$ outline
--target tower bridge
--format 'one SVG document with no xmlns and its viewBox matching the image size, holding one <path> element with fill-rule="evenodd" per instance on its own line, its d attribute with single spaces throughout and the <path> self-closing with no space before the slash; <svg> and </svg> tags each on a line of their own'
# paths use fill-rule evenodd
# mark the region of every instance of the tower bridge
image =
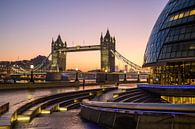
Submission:
<svg viewBox="0 0 195 129">
<path fill-rule="evenodd" d="M 114 36 L 113 38 L 110 34 L 109 30 L 107 30 L 106 34 L 104 37 L 101 33 L 100 41 L 100 45 L 96 45 L 82 46 L 67 47 L 67 43 L 62 41 L 60 34 L 58 37 L 56 41 L 52 40 L 51 54 L 52 58 L 51 71 L 55 71 L 60 72 L 66 71 L 66 58 L 67 52 L 72 52 L 91 51 L 100 51 L 101 59 L 101 71 L 105 72 L 115 72 L 115 57 L 116 57 L 120 59 L 124 62 L 129 65 L 136 71 L 141 71 L 141 67 L 138 65 L 130 61 L 123 56 L 118 52 L 116 50 L 116 41 Z"/>
<path fill-rule="evenodd" d="M 63 42 L 60 35 L 58 35 L 57 39 L 55 42 L 52 38 L 51 49 L 51 53 L 47 56 L 48 57 L 39 64 L 34 67 L 33 71 L 36 73 L 46 73 L 47 71 L 54 72 L 65 72 L 66 70 L 66 59 L 67 53 L 72 52 L 94 51 L 100 51 L 100 53 L 101 59 L 100 57 L 101 71 L 104 72 L 115 72 L 115 58 L 122 61 L 122 62 L 130 67 L 134 72 L 142 72 L 144 73 L 148 70 L 142 69 L 142 67 L 136 64 L 129 60 L 119 53 L 116 49 L 116 42 L 115 37 L 111 37 L 109 30 L 107 30 L 106 35 L 101 34 L 100 40 L 100 44 L 98 45 L 90 45 L 82 46 L 78 45 L 76 46 L 68 47 L 66 42 L 67 41 Z M 29 74 L 31 73 L 31 69 L 21 68 L 23 67 L 18 65 L 17 67 L 12 65 L 11 69 L 13 73 L 22 74 Z M 50 57 L 51 57 L 51 62 L 47 62 Z"/>
<path fill-rule="evenodd" d="M 115 37 L 111 37 L 111 36 L 108 29 L 107 32 L 105 36 L 101 35 L 100 40 L 100 45 L 81 46 L 69 47 L 67 47 L 67 43 L 65 41 L 64 44 L 60 36 L 60 34 L 58 37 L 56 41 L 52 41 L 52 52 L 51 50 L 52 56 L 52 61 L 51 70 L 56 71 L 65 71 L 66 69 L 66 53 L 68 52 L 72 52 L 89 51 L 100 51 L 101 55 L 101 69 L 102 71 L 113 72 L 115 71 L 115 57 L 110 50 L 115 51 L 115 46 L 116 42 Z"/>
</svg>

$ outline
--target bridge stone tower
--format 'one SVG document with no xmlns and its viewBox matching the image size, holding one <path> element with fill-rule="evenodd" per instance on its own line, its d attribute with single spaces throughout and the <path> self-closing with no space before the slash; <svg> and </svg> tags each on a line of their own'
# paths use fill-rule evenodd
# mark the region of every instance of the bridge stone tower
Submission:
<svg viewBox="0 0 195 129">
<path fill-rule="evenodd" d="M 52 47 L 51 45 L 52 49 L 51 47 L 52 53 L 52 58 L 51 71 L 54 72 L 62 72 L 66 70 L 66 52 L 62 52 L 56 51 L 61 48 L 66 48 L 67 46 L 66 42 L 63 43 L 62 39 L 61 38 L 59 34 L 58 37 L 56 41 L 54 42 L 52 38 Z"/>
<path fill-rule="evenodd" d="M 101 71 L 111 72 L 115 72 L 115 57 L 111 51 L 111 50 L 115 51 L 115 46 L 116 42 L 115 37 L 111 37 L 108 29 L 107 32 L 105 36 L 103 37 L 101 33 L 101 37 L 100 39 L 101 53 Z"/>
</svg>

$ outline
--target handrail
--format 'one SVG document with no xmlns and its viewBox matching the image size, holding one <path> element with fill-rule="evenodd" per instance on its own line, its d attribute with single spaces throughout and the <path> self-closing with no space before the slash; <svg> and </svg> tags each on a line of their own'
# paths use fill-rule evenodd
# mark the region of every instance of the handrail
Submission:
<svg viewBox="0 0 195 129">
<path fill-rule="evenodd" d="M 161 103 L 131 103 L 115 102 L 106 102 L 90 101 L 86 101 L 82 103 L 81 106 L 86 106 L 90 108 L 90 107 L 103 108 L 109 108 L 117 110 L 121 109 L 130 110 L 137 110 L 150 111 L 154 111 L 171 112 L 184 112 L 188 113 L 190 112 L 194 114 L 195 114 L 195 104 L 177 104 Z"/>
</svg>

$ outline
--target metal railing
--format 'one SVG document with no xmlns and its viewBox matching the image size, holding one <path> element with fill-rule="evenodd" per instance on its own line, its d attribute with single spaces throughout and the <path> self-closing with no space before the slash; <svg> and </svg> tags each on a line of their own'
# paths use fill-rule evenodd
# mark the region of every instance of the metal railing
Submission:
<svg viewBox="0 0 195 129">
<path fill-rule="evenodd" d="M 142 114 L 145 112 L 154 112 L 170 114 L 186 114 L 190 113 L 191 114 L 195 114 L 195 104 L 178 104 L 160 103 L 132 103 L 114 102 L 106 102 L 90 101 L 86 101 L 88 102 L 83 102 L 81 106 L 83 106 L 89 108 L 94 108 L 97 110 L 107 111 L 112 112 L 123 112 L 125 111 L 127 113 L 132 113 L 132 111 L 134 111 L 139 114 L 139 113 Z"/>
</svg>

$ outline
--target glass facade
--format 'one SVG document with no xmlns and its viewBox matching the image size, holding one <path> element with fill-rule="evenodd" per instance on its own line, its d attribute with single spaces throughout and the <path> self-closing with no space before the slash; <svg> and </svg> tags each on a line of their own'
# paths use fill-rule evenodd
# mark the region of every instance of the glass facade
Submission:
<svg viewBox="0 0 195 129">
<path fill-rule="evenodd" d="M 169 102 L 169 103 L 178 104 L 195 104 L 195 97 L 181 97 L 167 96 L 161 96 L 161 98 Z"/>
<path fill-rule="evenodd" d="M 142 66 L 148 67 L 148 66 L 152 68 L 152 77 L 154 83 L 169 84 L 193 84 L 195 77 L 195 0 L 170 0 L 160 15 L 153 29 L 146 48 L 144 56 L 144 65 Z"/>
</svg>

